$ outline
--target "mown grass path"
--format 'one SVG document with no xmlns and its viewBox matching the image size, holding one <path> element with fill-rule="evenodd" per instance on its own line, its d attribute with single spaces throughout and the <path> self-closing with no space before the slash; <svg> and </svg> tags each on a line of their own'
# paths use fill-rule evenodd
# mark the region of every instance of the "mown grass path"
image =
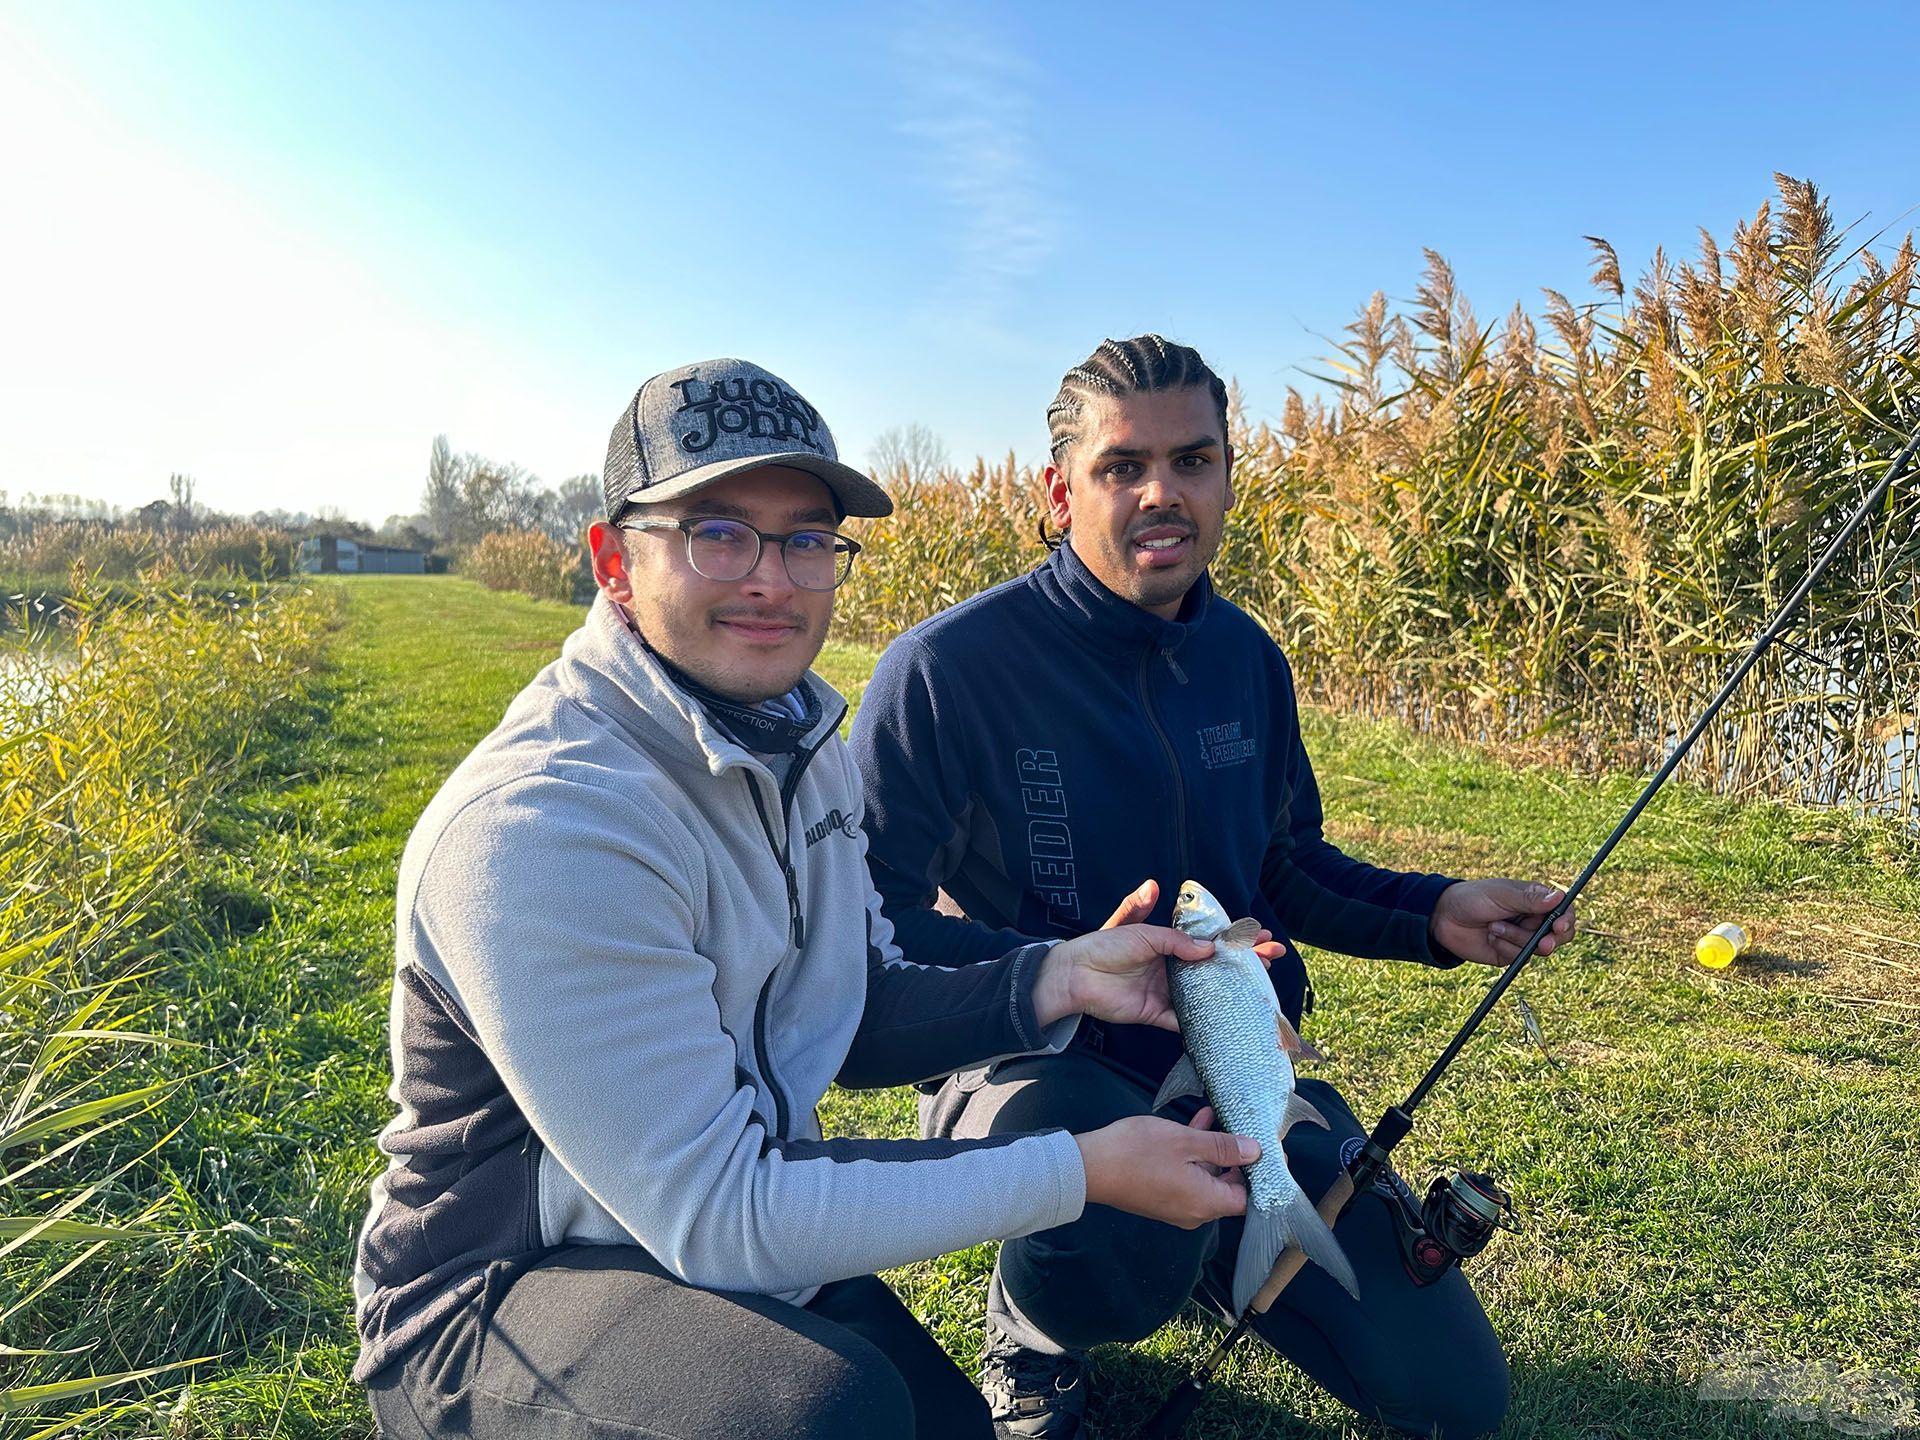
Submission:
<svg viewBox="0 0 1920 1440">
<path fill-rule="evenodd" d="M 1552 1056 L 1527 1043 L 1512 1008 L 1504 1006 L 1425 1106 L 1399 1160 L 1416 1185 L 1444 1163 L 1493 1170 L 1523 1205 L 1525 1233 L 1499 1239 L 1472 1272 L 1514 1360 L 1515 1404 L 1507 1434 L 1572 1439 L 1819 1434 L 1756 1403 L 1700 1397 L 1702 1382 L 1736 1388 L 1761 1363 L 1815 1426 L 1892 1419 L 1920 1382 L 1920 1116 L 1920 868 L 1907 848 L 1831 815 L 1732 805 L 1676 792 L 1651 813 L 1589 894 L 1586 938 L 1522 978 Z M 228 1131 L 229 1157 L 190 1183 L 227 1187 L 278 1244 L 232 1287 L 255 1342 L 200 1382 L 174 1433 L 365 1436 L 371 1428 L 344 1375 L 352 1353 L 346 1279 L 385 1102 L 393 875 L 408 829 L 438 784 L 578 622 L 578 610 L 491 593 L 459 580 L 391 578 L 343 582 L 348 604 L 327 728 L 303 764 L 252 799 L 227 832 L 271 902 L 271 919 L 210 959 L 207 1001 L 249 1016 L 260 1072 L 200 1125 L 203 1145 Z M 1310 738 L 1336 840 L 1377 863 L 1463 873 L 1573 873 L 1640 783 L 1517 772 L 1380 727 L 1317 717 Z M 1323 1071 L 1369 1117 L 1405 1095 L 1492 977 L 1311 955 L 1321 1002 L 1310 1031 L 1332 1058 Z M 1373 1435 L 1283 1366 L 1244 1345 L 1189 1433 L 1239 1438 Z M 1189 1319 L 1138 1346 L 1098 1353 L 1097 1434 L 1127 1436 L 1214 1332 Z M 963 1362 L 976 1345 L 990 1246 L 890 1276 Z M 908 1094 L 832 1095 L 824 1115 L 838 1132 L 909 1134 Z M 1716 976 L 1691 963 L 1693 935 L 1723 917 L 1748 923 L 1756 950 Z M 823 666 L 841 688 L 856 691 L 872 656 L 835 648 Z M 1863 1402 L 1861 1380 L 1822 1400 L 1823 1377 L 1877 1370 L 1887 1398 Z"/>
</svg>

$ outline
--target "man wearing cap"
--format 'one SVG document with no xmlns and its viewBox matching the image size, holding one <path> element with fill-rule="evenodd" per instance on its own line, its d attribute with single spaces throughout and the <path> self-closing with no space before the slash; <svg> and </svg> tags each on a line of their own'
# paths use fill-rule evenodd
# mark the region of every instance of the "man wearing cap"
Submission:
<svg viewBox="0 0 1920 1440">
<path fill-rule="evenodd" d="M 431 800 L 399 867 L 391 1037 L 396 1115 L 379 1140 L 389 1158 L 359 1237 L 355 1281 L 359 1379 L 386 1436 L 989 1436 L 979 1394 L 872 1272 L 980 1242 L 1064 1224 L 1095 1203 L 1191 1228 L 1245 1206 L 1231 1168 L 1258 1153 L 1249 1141 L 1142 1115 L 1076 1135 L 1061 1129 L 944 1141 L 823 1139 L 814 1109 L 829 1084 L 893 1086 L 1009 1055 L 1059 1051 L 1086 1015 L 1169 1028 L 1164 956 L 1202 963 L 1212 947 L 1160 926 L 1113 926 L 952 971 L 903 963 L 867 876 L 858 779 L 837 730 L 845 705 L 810 669 L 858 545 L 838 532 L 844 516 L 887 514 L 885 493 L 838 460 L 826 423 L 796 390 L 759 367 L 725 358 L 649 379 L 613 430 L 606 468 L 606 518 L 589 529 L 598 595 L 583 624 Z"/>
</svg>

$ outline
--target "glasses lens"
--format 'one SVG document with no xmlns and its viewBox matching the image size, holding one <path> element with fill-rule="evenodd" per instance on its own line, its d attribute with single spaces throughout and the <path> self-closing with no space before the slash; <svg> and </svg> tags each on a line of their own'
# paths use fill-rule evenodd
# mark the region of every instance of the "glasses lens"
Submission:
<svg viewBox="0 0 1920 1440">
<path fill-rule="evenodd" d="M 718 581 L 739 580 L 751 572 L 759 557 L 759 540 L 753 529 L 741 523 L 725 519 L 712 518 L 698 520 L 687 527 L 689 558 L 695 570 L 704 577 Z"/>
<path fill-rule="evenodd" d="M 800 531 L 788 536 L 783 548 L 788 574 L 796 585 L 808 589 L 825 590 L 834 588 L 846 578 L 851 562 L 851 553 L 843 549 L 837 536 L 827 531 Z"/>
<path fill-rule="evenodd" d="M 742 522 L 721 518 L 701 518 L 685 524 L 690 562 L 697 573 L 714 581 L 736 581 L 749 575 L 759 562 L 762 541 L 754 529 Z M 782 555 L 788 574 L 795 586 L 815 590 L 832 590 L 845 580 L 851 568 L 852 549 L 833 532 L 808 530 L 793 533 L 783 542 Z"/>
</svg>

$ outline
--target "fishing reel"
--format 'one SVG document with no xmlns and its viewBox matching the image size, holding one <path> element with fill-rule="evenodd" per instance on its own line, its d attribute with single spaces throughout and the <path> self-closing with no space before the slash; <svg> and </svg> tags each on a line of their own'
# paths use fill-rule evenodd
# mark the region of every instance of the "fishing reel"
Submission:
<svg viewBox="0 0 1920 1440">
<path fill-rule="evenodd" d="M 1434 1177 L 1417 1208 L 1411 1191 L 1398 1185 L 1382 1191 L 1396 1220 L 1395 1229 L 1407 1273 L 1417 1286 L 1431 1285 L 1454 1266 L 1483 1252 L 1497 1228 L 1515 1232 L 1520 1229 L 1509 1192 L 1485 1174 L 1455 1169 Z"/>
</svg>

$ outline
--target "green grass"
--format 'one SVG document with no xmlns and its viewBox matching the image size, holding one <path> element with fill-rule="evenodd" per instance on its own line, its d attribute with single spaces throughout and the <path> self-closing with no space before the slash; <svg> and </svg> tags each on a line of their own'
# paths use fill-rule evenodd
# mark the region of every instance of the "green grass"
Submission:
<svg viewBox="0 0 1920 1440">
<path fill-rule="evenodd" d="M 1760 1351 L 1768 1364 L 1893 1372 L 1920 1391 L 1919 1122 L 1913 1104 L 1920 1067 L 1920 874 L 1910 842 L 1834 815 L 1668 791 L 1587 891 L 1580 911 L 1590 933 L 1566 952 L 1533 963 L 1518 985 L 1541 1021 L 1552 1062 L 1529 1044 L 1513 1007 L 1498 1009 L 1423 1106 L 1396 1163 L 1417 1184 L 1449 1163 L 1492 1171 L 1514 1190 L 1526 1230 L 1498 1239 L 1470 1272 L 1514 1363 L 1513 1437 L 1741 1436 L 1803 1433 L 1759 1405 L 1698 1398 L 1728 1353 Z M 1571 879 L 1642 787 L 1639 776 L 1588 781 L 1545 770 L 1517 772 L 1468 751 L 1427 743 L 1398 728 L 1311 714 L 1307 731 L 1336 841 L 1374 863 L 1467 875 L 1509 873 Z M 1309 1030 L 1331 1059 L 1315 1073 L 1337 1085 L 1368 1120 L 1405 1097 L 1484 993 L 1494 973 L 1471 966 L 1447 973 L 1307 952 L 1321 1000 Z M 1281 1363 L 1244 1345 L 1229 1379 L 1217 1383 L 1190 1433 L 1240 1437 L 1377 1435 Z M 1093 1412 L 1102 1434 L 1128 1435 L 1218 1333 L 1190 1317 L 1138 1346 L 1101 1351 Z M 957 1356 L 977 1346 L 991 1247 L 891 1276 Z M 894 1097 L 835 1096 L 825 1112 L 838 1129 L 878 1134 L 911 1134 L 911 1107 Z M 1755 949 L 1717 976 L 1692 963 L 1693 937 L 1723 917 L 1747 923 Z"/>
<path fill-rule="evenodd" d="M 299 727 L 314 663 L 329 639 L 334 608 L 292 588 L 215 603 L 151 585 L 137 607 L 114 604 L 84 586 L 55 630 L 36 617 L 27 634 L 0 642 L 0 1095 L 4 1096 L 0 1225 L 11 1238 L 0 1250 L 0 1328 L 8 1345 L 0 1431 L 67 1434 L 75 1403 L 95 1422 L 154 1361 L 173 1381 L 197 1353 L 221 1297 L 203 1280 L 227 1273 L 226 1253 L 243 1232 L 205 1223 L 204 1208 L 182 1182 L 205 1158 L 174 1138 L 191 1124 L 199 1097 L 228 1079 L 227 1012 L 207 1018 L 179 1001 L 190 969 L 179 960 L 206 947 L 212 926 L 228 930 L 251 904 L 202 863 L 210 814 L 250 792 L 270 770 L 261 746 Z"/>
<path fill-rule="evenodd" d="M 1526 1230 L 1499 1240 L 1472 1272 L 1515 1365 L 1512 1437 L 1783 1436 L 1817 1433 L 1756 1406 L 1696 1397 L 1718 1354 L 1758 1350 L 1774 1362 L 1894 1371 L 1920 1389 L 1920 1123 L 1911 1107 L 1920 1068 L 1920 865 L 1904 842 L 1831 814 L 1751 807 L 1675 791 L 1634 832 L 1581 908 L 1593 932 L 1522 979 L 1559 1069 L 1528 1044 L 1504 1006 L 1428 1101 L 1399 1159 L 1416 1184 L 1442 1163 L 1491 1169 L 1515 1190 Z M 181 1256 L 154 1282 L 154 1310 L 201 1317 L 169 1354 L 224 1350 L 181 1400 L 128 1422 L 139 1434 L 364 1437 L 371 1428 L 346 1374 L 353 1352 L 347 1279 L 355 1230 L 378 1162 L 372 1139 L 388 1117 L 386 1027 L 394 872 L 410 826 L 438 784 L 578 622 L 580 611 L 442 578 L 363 577 L 339 583 L 348 619 L 315 709 L 271 757 L 267 781 L 215 817 L 201 872 L 206 943 L 175 956 L 177 1004 L 231 1062 L 201 1085 L 175 1156 L 181 1204 L 205 1222 L 212 1255 Z M 1312 717 L 1309 737 L 1337 841 L 1374 862 L 1464 873 L 1573 874 L 1640 783 L 1514 770 L 1380 726 Z M 1368 1116 L 1401 1099 L 1482 993 L 1491 971 L 1442 972 L 1310 955 L 1322 1001 L 1310 1030 L 1332 1058 L 1322 1071 Z M 1373 1436 L 1282 1364 L 1246 1345 L 1216 1385 L 1189 1434 L 1241 1439 Z M 1184 1319 L 1142 1345 L 1097 1353 L 1096 1435 L 1127 1436 L 1215 1333 Z M 963 1364 L 976 1347 L 991 1249 L 985 1246 L 889 1275 Z M 837 1133 L 911 1134 L 910 1095 L 833 1093 L 822 1112 Z M 1725 917 L 1749 923 L 1756 949 L 1717 976 L 1691 964 L 1693 935 Z M 832 646 L 821 667 L 843 690 L 857 694 L 872 653 Z"/>
<path fill-rule="evenodd" d="M 216 1032 L 232 1066 L 204 1087 L 179 1150 L 200 1159 L 179 1181 L 202 1220 L 232 1252 L 219 1271 L 224 1294 L 181 1299 L 180 1312 L 202 1315 L 228 1358 L 202 1370 L 184 1400 L 168 1403 L 173 1436 L 368 1436 L 372 1427 L 359 1393 L 346 1378 L 354 1355 L 349 1284 L 354 1236 L 379 1159 L 372 1140 L 389 1115 L 386 998 L 391 973 L 394 875 L 409 830 L 435 788 L 578 621 L 578 611 L 453 580 L 389 578 L 331 582 L 346 599 L 347 621 L 309 723 L 282 739 L 273 778 L 213 821 L 204 883 L 212 933 L 197 953 L 180 956 L 179 1001 L 192 1027 Z M 221 1232 L 233 1220 L 247 1231 Z"/>
</svg>

